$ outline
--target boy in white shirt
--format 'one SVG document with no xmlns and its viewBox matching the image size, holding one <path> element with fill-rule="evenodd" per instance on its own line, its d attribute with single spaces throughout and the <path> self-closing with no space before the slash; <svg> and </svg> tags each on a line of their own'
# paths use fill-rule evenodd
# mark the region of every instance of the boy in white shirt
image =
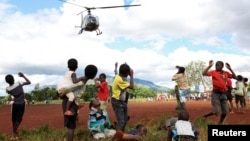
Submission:
<svg viewBox="0 0 250 141">
<path fill-rule="evenodd" d="M 198 132 L 189 120 L 189 113 L 185 110 L 181 110 L 183 111 L 180 111 L 178 115 L 178 119 L 175 124 L 175 128 L 172 131 L 172 140 L 175 141 L 185 139 L 196 140 L 197 138 Z"/>
</svg>

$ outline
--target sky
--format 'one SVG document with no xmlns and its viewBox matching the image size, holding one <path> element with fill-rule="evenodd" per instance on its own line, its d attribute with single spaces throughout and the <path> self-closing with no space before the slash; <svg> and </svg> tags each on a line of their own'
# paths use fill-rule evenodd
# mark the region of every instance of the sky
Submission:
<svg viewBox="0 0 250 141">
<path fill-rule="evenodd" d="M 67 70 L 67 59 L 74 58 L 78 59 L 79 66 L 76 72 L 78 76 L 82 76 L 84 67 L 89 64 L 95 64 L 98 68 L 98 74 L 105 73 L 108 75 L 114 75 L 114 65 L 117 61 L 119 65 L 125 62 L 134 70 L 134 77 L 137 78 L 150 81 L 158 85 L 171 88 L 175 85 L 171 78 L 177 71 L 175 65 L 185 66 L 192 61 L 204 61 L 208 65 L 209 60 L 228 62 L 237 75 L 239 74 L 250 79 L 250 74 L 249 70 L 250 66 L 250 9 L 250 1 L 246 0 L 173 0 L 159 0 L 155 1 L 143 0 L 71 0 L 67 1 L 79 5 L 77 6 L 57 0 L 16 0 L 0 0 L 0 76 L 0 95 L 6 95 L 5 90 L 7 85 L 5 81 L 5 75 L 9 74 L 13 74 L 17 82 L 24 80 L 16 75 L 19 72 L 23 72 L 30 80 L 32 84 L 25 87 L 25 91 L 33 90 L 36 83 L 41 86 L 48 85 L 56 85 Z M 136 6 L 127 8 L 95 9 L 91 11 L 92 15 L 98 16 L 100 21 L 100 29 L 102 34 L 97 36 L 95 31 L 91 32 L 84 32 L 78 36 L 79 28 L 74 27 L 80 25 L 81 19 L 81 15 L 76 15 L 86 9 L 79 6 L 87 7 L 119 6 L 126 4 L 141 4 L 141 6 Z M 88 12 L 83 12 L 84 17 Z"/>
</svg>

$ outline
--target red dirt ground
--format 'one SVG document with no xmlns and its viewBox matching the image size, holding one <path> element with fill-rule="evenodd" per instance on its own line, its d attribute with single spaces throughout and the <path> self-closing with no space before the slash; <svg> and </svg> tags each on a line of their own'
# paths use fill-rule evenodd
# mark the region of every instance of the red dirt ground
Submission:
<svg viewBox="0 0 250 141">
<path fill-rule="evenodd" d="M 129 102 L 129 110 L 130 120 L 128 124 L 131 125 L 138 123 L 154 124 L 156 119 L 160 117 L 165 116 L 176 115 L 176 109 L 175 111 L 176 101 L 163 101 L 161 102 Z M 29 129 L 38 127 L 42 125 L 48 124 L 55 128 L 63 128 L 63 118 L 62 109 L 60 104 L 48 104 L 46 105 L 27 105 L 25 113 L 23 118 L 23 122 L 21 123 L 20 127 L 27 128 Z M 204 114 L 211 110 L 211 106 L 210 101 L 187 101 L 187 108 L 190 113 L 190 119 L 194 120 Z M 1 114 L 0 119 L 0 133 L 9 134 L 9 136 L 12 132 L 11 113 L 10 109 L 11 109 L 10 105 L 4 105 L 0 107 Z M 226 119 L 224 123 L 231 124 L 250 124 L 250 111 L 248 107 L 244 114 L 235 113 L 233 114 L 229 114 Z M 78 125 L 79 128 L 86 128 L 89 109 L 87 104 L 81 109 L 80 109 Z M 110 104 L 108 106 L 108 110 L 110 117 L 111 121 L 115 121 L 114 113 Z M 219 119 L 220 117 L 212 116 L 207 119 L 217 122 Z"/>
</svg>

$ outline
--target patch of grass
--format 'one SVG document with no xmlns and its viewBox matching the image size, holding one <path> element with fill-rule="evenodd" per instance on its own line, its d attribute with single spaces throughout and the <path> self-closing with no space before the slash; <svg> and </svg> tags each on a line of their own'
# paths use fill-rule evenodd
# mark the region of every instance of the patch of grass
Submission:
<svg viewBox="0 0 250 141">
<path fill-rule="evenodd" d="M 7 140 L 7 136 L 5 134 L 1 133 L 0 134 L 0 141 L 4 141 Z"/>
<path fill-rule="evenodd" d="M 40 127 L 32 129 L 21 128 L 19 132 L 19 134 L 20 140 L 27 141 L 58 141 L 62 141 L 64 134 L 65 136 L 65 131 L 61 129 L 55 129 L 46 124 L 47 125 L 41 125 Z"/>
<path fill-rule="evenodd" d="M 19 132 L 19 137 L 18 141 L 63 141 L 67 134 L 67 130 L 65 129 L 55 129 L 51 127 L 48 125 L 41 125 L 40 127 L 32 129 L 21 128 Z M 159 127 L 164 123 L 165 123 L 167 119 L 171 118 L 171 116 L 165 116 L 155 119 L 150 118 L 152 117 L 148 117 L 144 119 L 139 123 L 137 124 L 141 124 L 141 123 L 146 125 L 148 129 L 148 133 L 144 141 L 165 141 L 167 137 L 167 131 L 165 130 L 159 130 Z M 193 120 L 194 125 L 198 128 L 199 132 L 199 141 L 207 141 L 207 125 L 210 124 L 214 124 L 209 121 L 202 119 L 204 118 L 199 118 L 194 121 Z M 74 141 L 93 141 L 93 140 L 88 129 L 76 128 L 75 133 Z M 11 138 L 1 133 L 0 134 L 0 141 L 7 141 Z M 134 127 L 135 125 L 134 126 L 128 125 L 126 129 L 128 130 Z M 108 139 L 104 141 L 111 141 L 111 139 Z"/>
</svg>

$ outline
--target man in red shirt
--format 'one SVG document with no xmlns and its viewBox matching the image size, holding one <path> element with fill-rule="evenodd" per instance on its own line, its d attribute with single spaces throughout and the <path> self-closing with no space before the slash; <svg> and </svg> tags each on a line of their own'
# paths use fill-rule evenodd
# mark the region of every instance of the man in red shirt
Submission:
<svg viewBox="0 0 250 141">
<path fill-rule="evenodd" d="M 226 64 L 226 68 L 231 72 L 225 71 L 223 70 L 224 64 L 222 61 L 217 61 L 215 65 L 215 70 L 208 70 L 214 65 L 213 60 L 211 60 L 209 61 L 209 65 L 203 72 L 203 76 L 211 76 L 212 78 L 212 84 L 213 88 L 212 93 L 211 103 L 213 107 L 213 110 L 202 116 L 206 118 L 209 116 L 215 115 L 218 116 L 221 111 L 221 116 L 219 121 L 218 124 L 223 124 L 225 117 L 229 110 L 228 108 L 227 101 L 227 97 L 226 93 L 227 89 L 227 82 L 228 78 L 232 78 L 236 79 L 236 76 L 234 72 L 231 68 L 231 67 L 227 62 Z"/>
<path fill-rule="evenodd" d="M 98 88 L 98 92 L 97 96 L 101 104 L 101 107 L 100 108 L 104 110 L 106 110 L 108 97 L 109 97 L 109 86 L 106 80 L 106 75 L 105 73 L 101 73 L 99 76 L 99 78 L 97 78 L 94 80 L 95 82 L 96 87 Z M 99 80 L 99 84 L 98 82 Z"/>
</svg>

